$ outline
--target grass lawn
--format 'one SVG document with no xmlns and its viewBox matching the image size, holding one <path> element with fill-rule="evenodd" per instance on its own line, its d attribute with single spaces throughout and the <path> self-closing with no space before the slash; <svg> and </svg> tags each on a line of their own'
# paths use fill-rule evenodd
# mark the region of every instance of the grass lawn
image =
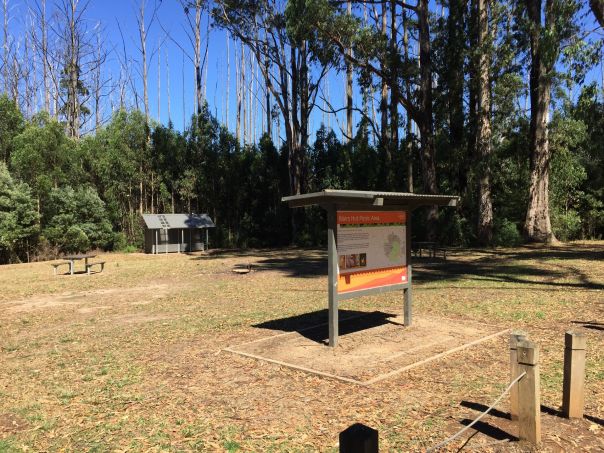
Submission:
<svg viewBox="0 0 604 453">
<path fill-rule="evenodd" d="M 359 421 L 379 430 L 381 451 L 417 451 L 430 447 L 460 429 L 498 396 L 509 381 L 508 339 L 505 335 L 365 387 L 323 377 L 225 352 L 222 348 L 280 333 L 274 329 L 255 326 L 326 309 L 326 253 L 318 250 L 291 249 L 275 251 L 217 252 L 207 255 L 179 255 L 107 254 L 99 257 L 107 262 L 103 273 L 55 277 L 49 263 L 0 266 L 0 451 L 259 451 L 338 451 L 338 432 Z M 544 451 L 604 450 L 604 242 L 582 242 L 551 248 L 476 250 L 453 253 L 447 261 L 418 259 L 414 263 L 414 316 L 442 317 L 523 329 L 540 345 Z M 585 333 L 588 339 L 585 415 L 583 420 L 567 420 L 557 415 L 561 403 L 564 332 L 572 328 Z M 467 441 L 467 450 L 520 451 L 516 427 L 507 418 L 508 403 L 505 398 L 497 410 L 451 446 L 453 452 Z M 341 308 L 364 311 L 391 310 L 400 303 L 400 295 L 388 294 L 341 302 Z M 231 272 L 235 265 L 252 263 L 252 272 L 241 276 Z"/>
</svg>

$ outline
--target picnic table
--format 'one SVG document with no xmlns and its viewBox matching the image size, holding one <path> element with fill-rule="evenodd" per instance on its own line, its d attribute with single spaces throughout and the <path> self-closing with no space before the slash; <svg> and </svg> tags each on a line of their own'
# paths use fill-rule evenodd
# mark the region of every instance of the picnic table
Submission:
<svg viewBox="0 0 604 453">
<path fill-rule="evenodd" d="M 74 276 L 75 270 L 75 262 L 77 261 L 84 260 L 84 270 L 89 276 L 91 273 L 91 268 L 94 266 L 99 266 L 101 273 L 104 269 L 105 261 L 89 262 L 88 260 L 97 256 L 96 254 L 78 254 L 74 255 L 69 255 L 64 257 L 65 261 L 63 261 L 56 263 L 52 263 L 51 265 L 54 269 L 54 274 L 57 275 L 57 270 L 60 266 L 65 265 L 69 265 L 69 274 Z"/>
<path fill-rule="evenodd" d="M 446 258 L 447 252 L 451 250 L 450 248 L 438 245 L 436 242 L 424 241 L 417 242 L 412 242 L 412 250 L 416 257 L 417 256 L 422 257 L 422 250 L 427 250 L 429 258 L 436 258 L 437 252 L 442 252 L 444 261 Z"/>
<path fill-rule="evenodd" d="M 96 257 L 96 254 L 78 254 L 76 255 L 70 255 L 63 257 L 69 262 L 70 274 L 74 276 L 75 262 L 84 259 L 85 265 L 84 269 L 87 273 L 89 270 L 89 264 L 88 260 Z"/>
<path fill-rule="evenodd" d="M 435 256 L 434 255 L 436 244 L 435 242 L 425 241 L 421 241 L 417 242 L 412 243 L 412 250 L 417 254 L 415 255 L 419 254 L 419 257 L 422 257 L 422 250 L 428 250 L 430 258 L 431 257 Z"/>
</svg>

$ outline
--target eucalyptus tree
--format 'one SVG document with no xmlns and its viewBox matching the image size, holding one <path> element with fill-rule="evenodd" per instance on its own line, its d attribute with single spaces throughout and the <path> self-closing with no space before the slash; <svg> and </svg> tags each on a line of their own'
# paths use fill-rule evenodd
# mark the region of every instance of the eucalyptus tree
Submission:
<svg viewBox="0 0 604 453">
<path fill-rule="evenodd" d="M 67 132 L 70 137 L 79 138 L 84 121 L 90 112 L 86 104 L 90 97 L 90 93 L 85 81 L 94 69 L 94 61 L 95 46 L 90 35 L 85 15 L 89 6 L 89 1 L 80 2 L 80 0 L 62 0 L 58 5 L 58 13 L 59 21 L 52 25 L 52 29 L 56 38 L 60 42 L 61 52 L 58 56 L 62 70 L 59 83 L 60 111 L 66 122 Z"/>
<path fill-rule="evenodd" d="M 556 242 L 551 226 L 549 195 L 549 182 L 551 153 L 549 143 L 549 128 L 552 88 L 556 75 L 556 66 L 562 50 L 579 39 L 579 30 L 577 16 L 580 6 L 577 0 L 526 0 L 520 19 L 521 28 L 528 38 L 530 61 L 529 88 L 531 113 L 530 120 L 529 146 L 530 160 L 530 177 L 529 200 L 523 229 L 525 238 L 530 241 L 545 242 Z"/>
<path fill-rule="evenodd" d="M 345 61 L 350 62 L 358 70 L 368 72 L 376 76 L 387 84 L 394 94 L 391 98 L 397 102 L 417 125 L 420 137 L 420 156 L 423 192 L 429 194 L 438 194 L 438 188 L 436 172 L 433 106 L 433 77 L 431 25 L 429 0 L 418 0 L 413 4 L 404 1 L 386 2 L 369 2 L 373 4 L 382 3 L 382 21 L 374 21 L 373 26 L 365 26 L 357 16 L 347 14 L 343 1 L 330 2 L 326 0 L 292 0 L 291 4 L 304 4 L 307 11 L 313 12 L 307 19 L 316 28 L 318 38 L 325 44 L 335 48 Z M 413 31 L 406 37 L 413 36 L 419 49 L 419 56 L 405 59 L 401 52 L 401 46 L 389 42 L 385 30 L 388 26 L 384 16 L 390 6 L 391 20 L 391 36 L 397 33 L 397 18 L 404 11 L 413 16 Z M 431 207 L 428 211 L 428 237 L 434 237 L 436 233 L 437 207 Z M 413 89 L 407 91 L 407 84 L 411 78 Z M 347 52 L 352 47 L 353 53 Z"/>
<path fill-rule="evenodd" d="M 303 3 L 279 0 L 259 0 L 247 2 L 241 2 L 233 0 L 219 0 L 213 12 L 216 23 L 229 31 L 231 35 L 238 39 L 249 48 L 257 62 L 267 88 L 272 95 L 280 111 L 285 128 L 288 159 L 290 194 L 300 194 L 304 189 L 306 177 L 306 155 L 309 137 L 309 119 L 314 107 L 321 82 L 331 67 L 333 59 L 332 49 L 327 46 L 312 46 L 317 37 L 308 19 L 314 12 Z"/>
</svg>

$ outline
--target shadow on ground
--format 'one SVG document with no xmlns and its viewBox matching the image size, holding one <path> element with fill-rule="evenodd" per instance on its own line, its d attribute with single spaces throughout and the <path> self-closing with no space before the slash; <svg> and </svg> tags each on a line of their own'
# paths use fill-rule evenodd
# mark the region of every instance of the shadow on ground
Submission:
<svg viewBox="0 0 604 453">
<path fill-rule="evenodd" d="M 307 249 L 291 248 L 289 249 L 267 249 L 259 250 L 255 249 L 245 250 L 236 249 L 232 250 L 211 250 L 206 254 L 192 257 L 193 260 L 206 261 L 235 258 L 241 259 L 241 262 L 236 264 L 235 267 L 245 267 L 247 264 L 252 271 L 275 271 L 283 273 L 290 277 L 305 278 L 309 278 L 327 275 L 327 256 L 326 252 L 313 249 Z"/>
<path fill-rule="evenodd" d="M 443 282 L 454 283 L 463 280 L 477 280 L 481 282 L 506 283 L 525 285 L 537 285 L 555 290 L 562 288 L 581 290 L 604 290 L 604 283 L 590 279 L 587 273 L 574 265 L 564 265 L 564 260 L 588 260 L 604 261 L 604 246 L 594 246 L 574 245 L 570 247 L 539 248 L 530 246 L 513 249 L 461 249 L 450 256 L 446 261 L 438 258 L 412 258 L 414 281 L 418 283 Z M 327 275 L 327 258 L 325 250 L 288 248 L 286 249 L 242 250 L 212 250 L 203 255 L 192 256 L 193 260 L 207 261 L 223 259 L 241 258 L 241 265 L 250 264 L 252 271 L 277 271 L 291 277 L 302 278 L 309 278 Z M 481 257 L 471 261 L 456 259 L 456 255 L 477 255 Z M 555 260 L 555 268 L 541 266 Z"/>
<path fill-rule="evenodd" d="M 272 320 L 253 325 L 253 327 L 288 332 L 297 332 L 301 335 L 309 339 L 318 343 L 326 344 L 329 338 L 328 323 L 328 310 L 326 309 L 289 317 Z M 339 336 L 342 337 L 346 335 L 380 326 L 386 324 L 396 324 L 388 318 L 395 318 L 396 314 L 381 312 L 382 311 L 364 312 L 353 310 L 345 310 L 339 309 Z"/>
<path fill-rule="evenodd" d="M 525 247 L 508 251 L 504 249 L 480 249 L 464 250 L 460 253 L 467 254 L 473 253 L 483 255 L 480 259 L 473 261 L 464 261 L 455 259 L 455 255 L 446 261 L 437 259 L 427 260 L 421 260 L 413 259 L 414 266 L 414 281 L 420 283 L 448 281 L 452 282 L 469 279 L 485 282 L 507 283 L 548 286 L 553 289 L 562 287 L 572 289 L 604 290 L 604 283 L 591 280 L 586 273 L 577 267 L 556 262 L 556 270 L 540 267 L 541 263 L 546 264 L 550 261 L 565 260 L 604 260 L 604 246 L 583 246 L 579 245 L 571 247 L 539 248 Z M 535 261 L 535 263 L 522 263 L 522 261 Z"/>
</svg>

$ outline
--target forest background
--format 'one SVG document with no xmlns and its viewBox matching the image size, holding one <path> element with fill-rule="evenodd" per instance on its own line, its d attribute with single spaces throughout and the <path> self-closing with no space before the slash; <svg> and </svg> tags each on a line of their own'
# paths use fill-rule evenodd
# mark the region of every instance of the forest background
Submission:
<svg viewBox="0 0 604 453">
<path fill-rule="evenodd" d="M 525 241 L 551 243 L 576 239 L 601 238 L 604 232 L 604 87 L 603 50 L 604 0 L 444 1 L 367 0 L 363 1 L 292 0 L 133 1 L 127 10 L 112 9 L 109 2 L 0 0 L 2 12 L 0 62 L 0 263 L 34 260 L 88 249 L 135 250 L 142 245 L 142 213 L 201 212 L 210 214 L 217 226 L 211 237 L 212 247 L 271 247 L 292 244 L 311 246 L 325 242 L 325 215 L 319 208 L 292 211 L 280 201 L 282 196 L 331 188 L 453 194 L 462 197 L 456 210 L 427 209 L 414 217 L 413 237 L 455 245 L 516 245 Z"/>
</svg>

